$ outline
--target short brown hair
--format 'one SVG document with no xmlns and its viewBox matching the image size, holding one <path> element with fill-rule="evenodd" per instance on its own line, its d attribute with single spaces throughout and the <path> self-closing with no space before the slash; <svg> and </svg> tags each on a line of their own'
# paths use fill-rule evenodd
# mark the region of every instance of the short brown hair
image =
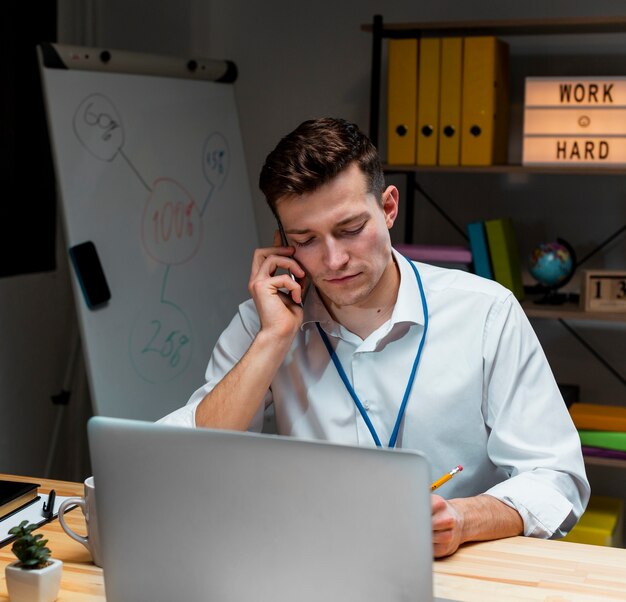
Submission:
<svg viewBox="0 0 626 602">
<path fill-rule="evenodd" d="M 355 161 L 366 177 L 368 190 L 381 202 L 384 185 L 384 177 L 378 152 L 368 137 L 359 130 L 358 126 L 343 119 L 333 118 L 321 118 L 303 122 L 292 132 L 283 138 L 267 157 L 260 174 L 259 185 L 271 209 L 277 217 L 276 204 L 279 198 L 289 195 L 297 195 L 313 191 L 330 181 Z"/>
</svg>

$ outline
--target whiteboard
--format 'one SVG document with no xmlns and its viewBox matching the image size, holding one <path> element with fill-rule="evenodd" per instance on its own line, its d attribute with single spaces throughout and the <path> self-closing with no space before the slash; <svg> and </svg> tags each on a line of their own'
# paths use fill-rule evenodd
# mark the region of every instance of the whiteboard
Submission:
<svg viewBox="0 0 626 602">
<path fill-rule="evenodd" d="M 252 254 L 258 242 L 232 84 L 167 77 L 41 67 L 67 247 L 87 241 L 94 242 L 112 295 L 108 304 L 89 310 L 72 267 L 72 280 L 94 411 L 98 415 L 154 420 L 185 404 L 192 392 L 204 383 L 204 371 L 216 339 L 233 316 L 239 303 L 245 299 Z"/>
</svg>

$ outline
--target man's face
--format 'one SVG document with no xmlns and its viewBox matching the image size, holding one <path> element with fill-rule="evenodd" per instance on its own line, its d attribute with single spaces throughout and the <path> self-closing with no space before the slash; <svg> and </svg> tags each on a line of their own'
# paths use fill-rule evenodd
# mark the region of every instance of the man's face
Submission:
<svg viewBox="0 0 626 602">
<path fill-rule="evenodd" d="M 367 189 L 366 178 L 355 162 L 330 182 L 313 192 L 279 199 L 277 209 L 288 238 L 288 242 L 296 249 L 295 258 L 302 266 L 329 308 L 351 306 L 366 306 L 386 271 L 395 270 L 392 258 L 389 231 L 397 217 L 398 191 L 392 185 L 383 192 L 383 205 Z"/>
</svg>

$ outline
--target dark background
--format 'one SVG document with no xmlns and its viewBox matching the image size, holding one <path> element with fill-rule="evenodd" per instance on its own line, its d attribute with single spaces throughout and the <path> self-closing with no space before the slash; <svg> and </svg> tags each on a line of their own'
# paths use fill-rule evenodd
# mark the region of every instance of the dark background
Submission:
<svg viewBox="0 0 626 602">
<path fill-rule="evenodd" d="M 55 270 L 55 224 L 56 218 L 55 183 L 35 46 L 42 41 L 56 42 L 56 0 L 43 0 L 32 2 L 10 0 L 3 4 L 3 15 L 0 21 L 0 46 L 2 53 L 0 63 L 0 164 L 3 192 L 0 196 L 0 277 L 29 273 Z"/>
</svg>

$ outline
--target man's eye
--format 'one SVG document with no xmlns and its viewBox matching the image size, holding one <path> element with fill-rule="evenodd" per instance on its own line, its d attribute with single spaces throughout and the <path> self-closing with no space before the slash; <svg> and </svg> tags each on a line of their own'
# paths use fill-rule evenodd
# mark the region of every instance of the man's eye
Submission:
<svg viewBox="0 0 626 602">
<path fill-rule="evenodd" d="M 303 241 L 299 241 L 293 240 L 294 245 L 298 247 L 304 247 L 309 245 L 315 239 L 311 238 Z"/>
<path fill-rule="evenodd" d="M 360 233 L 365 227 L 365 223 L 363 224 L 357 228 L 348 230 L 344 230 L 344 234 L 349 235 L 356 235 Z"/>
</svg>

